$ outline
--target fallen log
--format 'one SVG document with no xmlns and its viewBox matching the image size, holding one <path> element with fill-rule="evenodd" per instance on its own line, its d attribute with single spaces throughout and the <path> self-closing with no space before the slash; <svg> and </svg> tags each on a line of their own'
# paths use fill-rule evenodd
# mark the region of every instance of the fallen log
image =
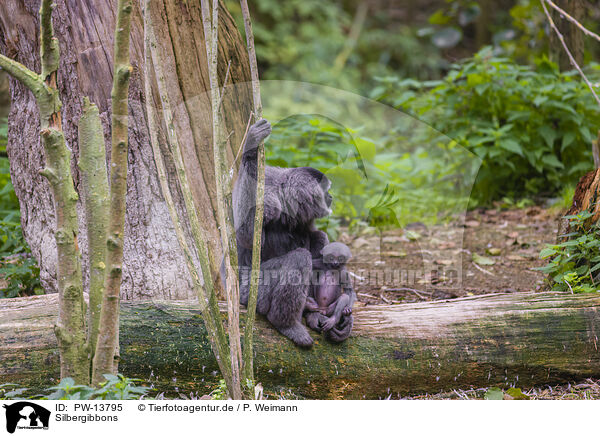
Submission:
<svg viewBox="0 0 600 436">
<path fill-rule="evenodd" d="M 597 346 L 600 329 L 599 294 L 577 295 L 550 293 L 517 293 L 488 295 L 441 301 L 389 306 L 369 306 L 355 309 L 355 326 L 352 338 L 339 345 L 331 345 L 315 334 L 316 344 L 310 351 L 297 348 L 271 328 L 260 316 L 255 327 L 255 376 L 267 390 L 289 389 L 294 393 L 307 398 L 381 398 L 470 387 L 507 386 L 529 387 L 600 376 L 600 353 Z M 184 301 L 122 303 L 121 326 L 121 371 L 129 377 L 139 377 L 153 384 L 160 392 L 205 393 L 213 387 L 218 377 L 199 310 L 193 302 Z M 0 383 L 15 382 L 22 386 L 47 387 L 56 383 L 59 371 L 56 341 L 52 330 L 57 310 L 57 295 L 0 300 Z"/>
</svg>

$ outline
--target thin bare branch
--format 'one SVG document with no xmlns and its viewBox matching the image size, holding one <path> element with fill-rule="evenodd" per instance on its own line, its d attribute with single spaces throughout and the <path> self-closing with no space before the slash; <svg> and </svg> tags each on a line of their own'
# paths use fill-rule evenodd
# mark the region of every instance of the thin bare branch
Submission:
<svg viewBox="0 0 600 436">
<path fill-rule="evenodd" d="M 228 387 L 229 393 L 233 399 L 242 399 L 240 374 L 242 363 L 242 356 L 239 323 L 239 298 L 237 249 L 235 239 L 235 233 L 232 216 L 231 181 L 228 177 L 225 152 L 225 141 L 222 133 L 224 124 L 220 104 L 221 100 L 218 79 L 218 42 L 219 0 L 212 0 L 212 20 L 210 20 L 210 7 L 207 0 L 201 0 L 201 4 L 208 64 L 212 113 L 213 149 L 217 198 L 217 214 L 224 258 L 226 292 L 228 311 L 228 328 L 231 363 L 232 383 Z"/>
<path fill-rule="evenodd" d="M 231 58 L 228 62 L 228 63 L 225 76 L 220 94 L 219 99 L 218 106 L 219 110 L 221 109 L 225 94 L 226 91 L 226 87 L 230 71 L 231 63 Z"/>
<path fill-rule="evenodd" d="M 260 142 L 257 152 L 257 179 L 255 199 L 256 203 L 253 236 L 252 263 L 246 322 L 244 332 L 243 363 L 244 361 L 243 376 L 245 380 L 254 380 L 253 359 L 253 327 L 255 321 L 259 279 L 260 274 L 261 244 L 264 208 L 265 164 L 264 142 Z M 252 26 L 247 0 L 240 0 L 245 27 L 248 54 L 251 72 L 254 111 L 256 120 L 262 118 L 262 105 L 260 91 L 260 86 Z"/>
</svg>

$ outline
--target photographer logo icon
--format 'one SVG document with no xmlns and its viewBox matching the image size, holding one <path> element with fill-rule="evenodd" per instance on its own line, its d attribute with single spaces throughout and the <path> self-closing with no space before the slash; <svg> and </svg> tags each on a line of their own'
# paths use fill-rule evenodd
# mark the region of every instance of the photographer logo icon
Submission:
<svg viewBox="0 0 600 436">
<path fill-rule="evenodd" d="M 8 405 L 2 405 L 6 410 L 6 428 L 9 434 L 14 433 L 16 429 L 48 429 L 50 416 L 51 412 L 45 408 L 34 403 L 26 401 L 21 401 Z"/>
</svg>

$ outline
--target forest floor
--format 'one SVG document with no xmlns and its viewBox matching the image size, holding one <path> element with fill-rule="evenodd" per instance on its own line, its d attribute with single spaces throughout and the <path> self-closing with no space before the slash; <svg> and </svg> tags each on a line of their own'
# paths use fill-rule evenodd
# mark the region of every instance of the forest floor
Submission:
<svg viewBox="0 0 600 436">
<path fill-rule="evenodd" d="M 420 223 L 410 224 L 407 228 L 387 231 L 380 236 L 374 233 L 351 237 L 348 233 L 342 233 L 338 239 L 351 247 L 353 257 L 347 268 L 355 274 L 355 286 L 359 305 L 386 304 L 398 304 L 422 301 L 446 299 L 483 294 L 539 291 L 545 286 L 545 275 L 535 269 L 544 265 L 545 261 L 539 259 L 539 253 L 545 245 L 556 241 L 560 211 L 535 207 L 522 209 L 481 209 L 469 211 L 463 220 L 445 225 L 427 226 Z"/>
<path fill-rule="evenodd" d="M 564 385 L 537 387 L 522 391 L 523 396 L 519 399 L 538 400 L 600 400 L 600 380 L 587 379 L 577 383 L 571 383 Z M 461 390 L 456 390 L 435 394 L 428 394 L 403 398 L 403 399 L 426 400 L 483 400 L 488 388 L 479 388 L 481 389 Z M 508 400 L 516 399 L 505 393 L 503 399 Z"/>
<path fill-rule="evenodd" d="M 468 212 L 463 220 L 446 225 L 426 226 L 420 223 L 411 224 L 405 229 L 385 231 L 381 236 L 373 233 L 353 237 L 344 232 L 338 239 L 350 246 L 354 256 L 348 269 L 364 279 L 354 282 L 360 306 L 379 304 L 396 304 L 456 298 L 465 296 L 498 293 L 542 291 L 546 284 L 546 275 L 535 269 L 544 265 L 546 261 L 539 259 L 539 253 L 544 246 L 555 242 L 561 211 L 535 206 L 521 209 L 479 209 Z M 536 387 L 522 391 L 525 399 L 600 399 L 600 380 L 589 379 L 563 385 Z M 460 390 L 407 397 L 404 399 L 458 399 L 469 400 L 484 399 L 487 388 Z M 443 268 L 460 266 L 459 279 L 446 277 Z M 379 273 L 383 274 L 383 282 L 370 279 Z M 514 399 L 505 392 L 504 399 Z"/>
</svg>

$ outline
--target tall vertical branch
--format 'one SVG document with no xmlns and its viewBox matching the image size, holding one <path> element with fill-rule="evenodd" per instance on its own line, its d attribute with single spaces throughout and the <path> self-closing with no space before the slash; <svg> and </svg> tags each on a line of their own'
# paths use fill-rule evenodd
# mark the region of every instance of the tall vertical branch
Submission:
<svg viewBox="0 0 600 436">
<path fill-rule="evenodd" d="M 260 273 L 261 242 L 264 208 L 265 162 L 264 142 L 261 142 L 258 147 L 257 166 L 256 204 L 254 225 L 251 276 L 246 322 L 244 332 L 243 363 L 244 361 L 243 374 L 244 380 L 254 380 L 253 361 L 253 327 L 255 323 L 258 288 Z M 257 120 L 262 118 L 262 105 L 260 91 L 260 86 L 251 20 L 247 0 L 240 0 L 241 7 L 244 20 L 247 45 L 251 72 L 254 112 Z"/>
<path fill-rule="evenodd" d="M 231 210 L 232 205 L 231 182 L 226 171 L 225 140 L 222 133 L 223 119 L 221 112 L 220 97 L 218 78 L 218 48 L 219 0 L 212 0 L 212 21 L 208 0 L 201 0 L 201 7 L 202 11 L 211 95 L 213 146 L 217 200 L 217 213 L 225 266 L 225 276 L 228 313 L 228 325 L 232 378 L 232 385 L 228 386 L 229 392 L 233 399 L 242 399 L 240 373 L 242 362 L 239 322 L 239 292 L 237 272 L 237 249 L 235 243 L 235 234 Z"/>
<path fill-rule="evenodd" d="M 0 54 L 0 66 L 29 89 L 35 96 L 40 116 L 40 132 L 46 156 L 46 166 L 40 173 L 49 181 L 53 194 L 56 221 L 57 267 L 59 298 L 59 314 L 55 330 L 60 351 L 61 367 L 61 377 L 72 377 L 79 383 L 89 383 L 89 369 L 88 350 L 86 342 L 86 307 L 84 302 L 79 249 L 77 244 L 78 226 L 76 205 L 78 197 L 74 187 L 70 166 L 71 160 L 71 152 L 67 147 L 62 129 L 61 110 L 62 105 L 57 88 L 57 78 L 60 56 L 58 41 L 54 35 L 52 20 L 53 0 L 42 0 L 40 10 L 41 58 L 42 74 L 38 75 L 19 63 Z"/>
<path fill-rule="evenodd" d="M 97 343 L 100 320 L 101 309 L 104 293 L 106 265 L 109 188 L 107 176 L 106 155 L 103 131 L 98 108 L 86 97 L 83 104 L 83 113 L 79 121 L 78 129 L 80 150 L 79 166 L 81 175 L 81 190 L 84 206 L 87 231 L 89 266 L 89 293 L 88 340 L 92 357 Z"/>
<path fill-rule="evenodd" d="M 211 343 L 212 349 L 222 374 L 228 386 L 231 382 L 231 369 L 227 340 L 221 319 L 213 278 L 211 272 L 211 263 L 209 257 L 208 245 L 200 224 L 186 172 L 178 138 L 175 130 L 172 110 L 160 55 L 158 51 L 151 11 L 151 0 L 146 0 L 144 11 L 145 51 L 145 77 L 146 105 L 152 147 L 162 191 L 174 225 L 179 244 L 184 254 L 188 268 L 190 272 Z M 159 146 L 158 133 L 158 127 L 155 121 L 157 114 L 152 102 L 152 92 L 150 68 L 153 64 L 161 102 L 164 122 L 167 129 L 167 139 L 173 155 L 178 178 L 182 192 L 186 211 L 190 224 L 191 231 L 198 253 L 204 284 L 203 286 L 197 270 L 192 253 L 185 237 L 182 223 L 178 216 L 168 183 L 166 166 Z"/>
<path fill-rule="evenodd" d="M 126 194 L 127 186 L 128 124 L 128 101 L 129 81 L 132 69 L 130 62 L 130 32 L 132 5 L 132 0 L 119 0 L 114 40 L 114 71 L 112 96 L 112 140 L 110 174 L 110 202 L 107 247 L 107 274 L 105 291 L 100 319 L 100 332 L 94 357 L 94 370 L 93 381 L 96 383 L 101 381 L 102 374 L 115 372 L 117 365 L 117 343 L 119 319 L 119 298 L 122 274 L 122 268 Z"/>
</svg>

